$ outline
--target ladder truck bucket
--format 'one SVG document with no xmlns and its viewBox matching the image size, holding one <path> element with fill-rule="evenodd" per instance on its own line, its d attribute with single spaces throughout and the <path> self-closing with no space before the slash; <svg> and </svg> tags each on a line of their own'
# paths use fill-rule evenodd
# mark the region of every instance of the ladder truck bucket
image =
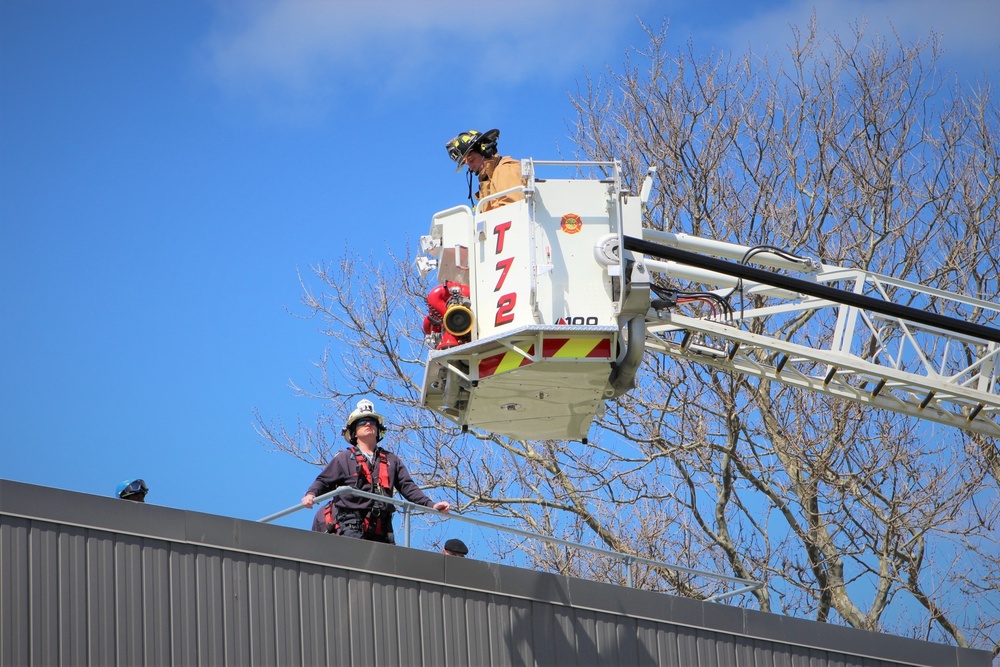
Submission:
<svg viewBox="0 0 1000 667">
<path fill-rule="evenodd" d="M 604 402 L 631 389 L 644 350 L 645 316 L 649 308 L 649 282 L 642 255 L 624 249 L 624 236 L 641 235 L 641 199 L 622 190 L 620 165 L 616 162 L 542 162 L 522 159 L 525 199 L 486 211 L 459 206 L 434 214 L 429 235 L 421 237 L 421 255 L 416 262 L 423 276 L 435 272 L 439 283 L 429 296 L 424 331 L 429 345 L 421 396 L 422 404 L 464 429 L 475 428 L 515 439 L 532 440 L 586 440 L 594 418 L 603 413 Z"/>
</svg>

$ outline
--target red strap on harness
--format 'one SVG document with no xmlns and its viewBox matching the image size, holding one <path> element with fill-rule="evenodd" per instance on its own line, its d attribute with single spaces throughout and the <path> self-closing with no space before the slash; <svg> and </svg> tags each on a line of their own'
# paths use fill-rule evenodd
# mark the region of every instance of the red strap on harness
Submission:
<svg viewBox="0 0 1000 667">
<path fill-rule="evenodd" d="M 390 490 L 387 456 L 384 450 L 378 450 L 377 454 L 378 458 L 379 466 L 378 482 L 380 487 L 386 491 Z M 374 486 L 372 482 L 372 473 L 367 459 L 362 452 L 355 447 L 351 447 L 352 450 L 359 465 L 363 471 L 366 479 L 370 485 Z"/>
<path fill-rule="evenodd" d="M 378 477 L 378 485 L 379 489 L 375 489 L 371 468 L 365 455 L 357 448 L 352 446 L 351 449 L 373 492 L 382 494 L 391 495 L 391 486 L 389 480 L 389 468 L 386 452 L 379 449 L 376 454 L 379 466 Z M 373 526 L 370 515 L 364 518 L 363 529 L 365 534 L 372 533 L 382 538 L 390 529 L 384 522 L 381 513 L 379 517 Z"/>
<path fill-rule="evenodd" d="M 378 477 L 379 486 L 386 492 L 390 491 L 388 459 L 385 452 L 379 449 L 378 458 L 380 463 Z M 328 532 L 339 533 L 339 525 L 336 518 L 332 501 L 324 507 L 324 517 Z M 372 474 L 367 458 L 355 447 L 350 447 L 351 451 L 355 456 L 359 466 L 363 472 L 366 480 L 372 487 Z M 375 535 L 383 535 L 386 527 L 382 525 L 383 521 L 379 520 L 374 528 Z M 367 533 L 371 526 L 369 517 L 364 518 L 363 530 Z"/>
</svg>

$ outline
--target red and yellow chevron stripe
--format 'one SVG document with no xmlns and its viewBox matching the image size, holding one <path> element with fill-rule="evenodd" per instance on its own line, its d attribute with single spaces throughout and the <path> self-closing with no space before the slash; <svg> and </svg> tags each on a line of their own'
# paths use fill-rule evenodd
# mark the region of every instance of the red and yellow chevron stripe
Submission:
<svg viewBox="0 0 1000 667">
<path fill-rule="evenodd" d="M 541 360 L 553 359 L 566 360 L 592 358 L 611 358 L 611 338 L 548 338 L 543 340 Z M 530 356 L 534 356 L 534 344 L 528 346 L 526 356 L 514 351 L 509 351 L 485 357 L 479 361 L 479 378 L 500 374 L 534 363 Z"/>
<path fill-rule="evenodd" d="M 516 368 L 533 363 L 531 359 L 517 352 L 511 351 L 485 357 L 479 362 L 479 377 L 481 378 L 507 372 Z M 526 351 L 528 355 L 534 355 L 534 345 L 530 345 Z"/>
</svg>

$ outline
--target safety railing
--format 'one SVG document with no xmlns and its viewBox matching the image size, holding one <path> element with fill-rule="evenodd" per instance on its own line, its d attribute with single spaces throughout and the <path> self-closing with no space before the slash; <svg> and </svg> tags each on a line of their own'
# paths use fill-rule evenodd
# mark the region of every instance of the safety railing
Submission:
<svg viewBox="0 0 1000 667">
<path fill-rule="evenodd" d="M 733 584 L 740 588 L 708 597 L 704 601 L 713 602 L 761 589 L 763 584 L 755 581 L 713 573 L 587 545 L 498 524 L 468 516 L 454 511 L 445 513 L 399 498 L 392 498 L 344 486 L 314 498 L 314 505 L 320 505 L 341 495 L 352 495 L 392 504 L 400 508 L 404 523 L 403 532 L 405 548 L 410 546 L 411 518 L 413 512 L 427 513 L 443 519 L 455 520 L 488 529 L 512 534 L 623 561 L 627 585 L 633 587 L 632 565 L 643 564 L 675 572 Z M 262 518 L 258 522 L 268 523 L 307 508 L 299 504 Z"/>
</svg>

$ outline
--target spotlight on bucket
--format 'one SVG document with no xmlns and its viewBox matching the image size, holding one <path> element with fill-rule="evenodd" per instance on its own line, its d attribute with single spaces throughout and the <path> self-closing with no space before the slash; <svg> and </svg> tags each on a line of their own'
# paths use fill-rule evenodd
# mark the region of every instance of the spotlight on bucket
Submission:
<svg viewBox="0 0 1000 667">
<path fill-rule="evenodd" d="M 473 327 L 474 317 L 471 309 L 464 305 L 460 304 L 455 304 L 448 307 L 444 317 L 444 326 L 447 331 L 455 336 L 463 336 L 469 333 Z"/>
</svg>

